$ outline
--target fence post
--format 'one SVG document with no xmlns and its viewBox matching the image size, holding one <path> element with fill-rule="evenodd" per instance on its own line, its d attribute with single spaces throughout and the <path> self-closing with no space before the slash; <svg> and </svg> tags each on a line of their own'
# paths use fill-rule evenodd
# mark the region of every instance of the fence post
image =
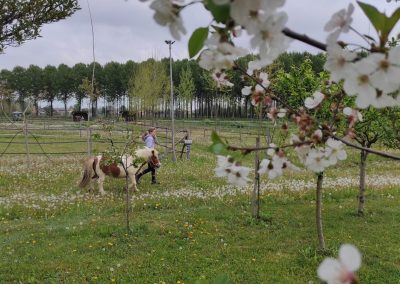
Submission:
<svg viewBox="0 0 400 284">
<path fill-rule="evenodd" d="M 259 219 L 260 217 L 259 213 L 260 209 L 260 179 L 258 171 L 259 169 L 259 151 L 255 151 L 255 171 L 254 186 L 252 194 L 252 214 L 253 218 Z M 260 148 L 260 137 L 256 137 L 256 148 Z"/>
<path fill-rule="evenodd" d="M 91 156 L 92 150 L 92 129 L 89 127 L 87 130 L 87 148 L 88 156 Z"/>
<path fill-rule="evenodd" d="M 190 155 L 191 145 L 187 145 L 186 148 L 186 159 L 189 160 L 190 160 Z M 187 130 L 187 136 L 189 140 L 193 138 L 191 138 L 191 132 L 190 130 L 191 129 Z"/>
</svg>

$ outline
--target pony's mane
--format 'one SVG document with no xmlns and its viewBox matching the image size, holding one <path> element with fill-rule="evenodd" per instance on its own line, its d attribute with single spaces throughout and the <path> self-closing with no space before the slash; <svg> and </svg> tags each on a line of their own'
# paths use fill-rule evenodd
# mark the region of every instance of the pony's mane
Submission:
<svg viewBox="0 0 400 284">
<path fill-rule="evenodd" d="M 158 154 L 157 150 L 156 150 L 152 148 L 145 147 L 140 149 L 139 149 L 135 151 L 135 155 L 140 158 L 147 158 L 151 156 L 152 155 L 152 151 L 154 151 L 155 155 L 159 155 Z"/>
</svg>

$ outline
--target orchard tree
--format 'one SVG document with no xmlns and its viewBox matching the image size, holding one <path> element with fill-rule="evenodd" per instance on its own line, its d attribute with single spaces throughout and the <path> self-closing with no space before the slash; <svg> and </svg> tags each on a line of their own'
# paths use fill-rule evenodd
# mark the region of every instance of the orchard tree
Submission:
<svg viewBox="0 0 400 284">
<path fill-rule="evenodd" d="M 0 34 L 0 54 L 7 46 L 17 46 L 28 40 L 34 39 L 40 36 L 41 27 L 45 24 L 59 21 L 70 16 L 79 9 L 78 0 L 0 0 L 0 25 L 1 29 Z"/>
</svg>

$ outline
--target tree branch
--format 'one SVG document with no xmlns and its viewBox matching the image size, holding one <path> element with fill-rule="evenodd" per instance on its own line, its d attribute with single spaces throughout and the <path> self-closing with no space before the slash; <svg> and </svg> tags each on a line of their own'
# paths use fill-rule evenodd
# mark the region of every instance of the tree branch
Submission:
<svg viewBox="0 0 400 284">
<path fill-rule="evenodd" d="M 388 158 L 395 160 L 399 160 L 400 162 L 400 157 L 392 154 L 383 152 L 369 148 L 360 146 L 352 143 L 342 138 L 335 135 L 332 135 L 333 138 L 342 142 L 346 145 L 357 149 L 362 150 L 368 153 L 370 153 L 387 158 Z"/>
<path fill-rule="evenodd" d="M 281 32 L 284 34 L 288 37 L 298 40 L 312 46 L 324 51 L 328 50 L 327 49 L 327 45 L 326 44 L 311 38 L 304 34 L 300 34 L 291 30 L 292 29 L 286 28 Z"/>
</svg>

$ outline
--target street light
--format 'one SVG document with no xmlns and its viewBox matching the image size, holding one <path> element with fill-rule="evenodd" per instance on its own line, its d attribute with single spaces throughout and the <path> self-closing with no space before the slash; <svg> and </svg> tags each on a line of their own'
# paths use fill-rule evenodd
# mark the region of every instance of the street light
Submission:
<svg viewBox="0 0 400 284">
<path fill-rule="evenodd" d="M 176 41 L 166 40 L 165 39 L 165 43 L 169 45 L 169 49 L 170 69 L 170 109 L 172 125 L 172 149 L 173 157 L 172 155 L 173 162 L 176 162 L 176 158 L 175 141 L 175 134 L 174 115 L 174 103 L 173 88 L 172 69 L 172 65 L 171 48 L 172 44 Z"/>
</svg>

